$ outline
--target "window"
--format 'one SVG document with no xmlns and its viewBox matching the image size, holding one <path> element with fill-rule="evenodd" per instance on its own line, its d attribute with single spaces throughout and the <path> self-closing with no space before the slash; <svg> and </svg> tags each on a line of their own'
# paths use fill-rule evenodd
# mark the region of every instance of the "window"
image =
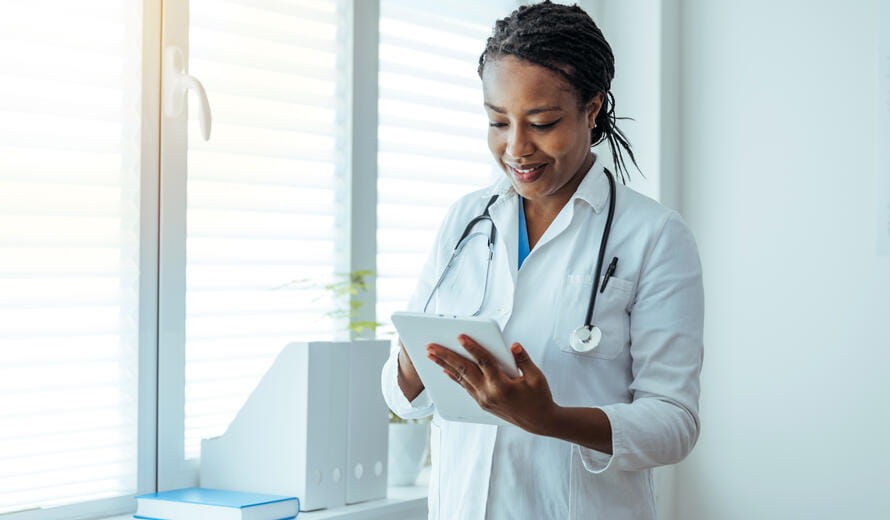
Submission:
<svg viewBox="0 0 890 520">
<path fill-rule="evenodd" d="M 290 341 L 332 336 L 333 324 L 316 310 L 332 306 L 328 296 L 314 285 L 332 278 L 335 270 L 338 237 L 337 198 L 346 165 L 338 151 L 344 149 L 345 127 L 340 122 L 346 109 L 342 70 L 344 59 L 338 2 L 330 0 L 261 7 L 213 0 L 190 0 L 190 69 L 213 94 L 214 136 L 210 142 L 202 141 L 196 120 L 191 121 L 188 143 L 186 317 L 185 456 L 198 458 L 201 438 L 223 434 L 224 429 L 279 351 Z"/>
<path fill-rule="evenodd" d="M 152 467 L 139 468 L 140 448 L 140 434 L 151 433 L 150 424 L 139 424 L 139 378 L 152 368 L 138 364 L 140 336 L 154 325 L 141 314 L 142 288 L 152 284 L 152 275 L 143 276 L 140 263 L 153 249 L 142 247 L 142 215 L 153 208 L 142 206 L 142 104 L 142 11 L 138 2 L 76 2 L 18 2 L 6 7 L 0 25 L 0 374 L 0 513 L 47 509 L 44 519 L 62 518 L 58 507 L 78 503 L 66 513 L 86 515 L 126 509 L 126 498 L 139 490 L 140 469 L 153 473 Z"/>
<path fill-rule="evenodd" d="M 483 7 L 464 2 L 433 10 L 405 0 L 382 0 L 380 21 L 378 203 L 377 261 L 378 273 L 377 320 L 387 324 L 386 330 L 393 331 L 387 320 L 393 312 L 404 309 L 447 208 L 463 195 L 492 183 L 498 172 L 487 146 L 487 117 L 483 109 L 481 82 L 476 72 L 478 60 L 495 19 L 508 15 L 514 7 L 513 2 L 489 2 Z"/>
<path fill-rule="evenodd" d="M 337 273 L 376 264 L 379 276 L 376 312 L 381 322 L 405 303 L 446 207 L 462 195 L 493 181 L 476 62 L 493 20 L 508 13 L 515 2 L 427 4 L 382 0 L 379 12 L 360 0 L 195 0 L 161 4 L 159 0 L 19 1 L 8 5 L 0 22 L 0 513 L 11 520 L 93 518 L 132 511 L 133 494 L 196 484 L 200 439 L 220 434 L 281 347 L 293 340 L 337 337 L 343 327 L 322 315 L 336 303 L 320 286 Z M 195 98 L 190 96 L 189 113 L 170 118 L 162 109 L 162 89 L 172 78 L 163 70 L 162 49 L 177 46 L 208 93 L 212 112 L 211 141 L 203 141 L 198 130 Z M 362 87 L 354 35 L 379 37 L 379 105 L 378 144 L 355 155 L 355 126 L 367 129 L 370 118 L 355 122 Z M 375 239 L 365 237 L 357 252 L 359 209 L 380 220 Z M 377 165 L 357 188 L 358 161 Z"/>
</svg>

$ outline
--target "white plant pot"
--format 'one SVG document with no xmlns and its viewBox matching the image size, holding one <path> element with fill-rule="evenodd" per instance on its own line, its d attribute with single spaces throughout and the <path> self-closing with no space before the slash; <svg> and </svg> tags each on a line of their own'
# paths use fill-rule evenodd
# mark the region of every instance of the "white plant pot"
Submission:
<svg viewBox="0 0 890 520">
<path fill-rule="evenodd" d="M 413 486 L 421 470 L 426 457 L 426 450 L 429 438 L 429 421 L 414 423 L 391 423 L 389 427 L 388 486 Z"/>
</svg>

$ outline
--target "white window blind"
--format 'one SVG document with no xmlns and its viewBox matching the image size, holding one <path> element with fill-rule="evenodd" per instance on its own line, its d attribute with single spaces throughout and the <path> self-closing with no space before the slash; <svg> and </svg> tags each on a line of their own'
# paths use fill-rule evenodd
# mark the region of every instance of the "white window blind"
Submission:
<svg viewBox="0 0 890 520">
<path fill-rule="evenodd" d="M 139 277 L 141 46 L 141 2 L 87 0 L 78 1 L 6 1 L 0 20 L 0 514 L 131 495 L 137 489 L 137 365 Z"/>
<path fill-rule="evenodd" d="M 484 111 L 481 84 L 476 72 L 478 60 L 495 19 L 509 14 L 511 2 L 456 2 L 434 11 L 429 6 L 403 0 L 382 0 L 380 26 L 378 198 L 377 320 L 386 323 L 385 329 L 390 331 L 389 318 L 392 313 L 405 307 L 447 208 L 461 196 L 491 183 L 497 174 L 486 141 L 488 121 Z"/>
<path fill-rule="evenodd" d="M 328 294 L 317 286 L 331 280 L 339 257 L 340 216 L 344 214 L 338 195 L 345 175 L 345 130 L 344 13 L 337 0 L 249 1 L 190 0 L 190 72 L 202 80 L 210 98 L 214 118 L 212 140 L 202 141 L 194 113 L 190 116 L 188 159 L 185 457 L 199 457 L 200 439 L 221 434 L 279 351 L 291 340 L 332 339 L 334 324 L 322 315 L 334 305 Z"/>
</svg>

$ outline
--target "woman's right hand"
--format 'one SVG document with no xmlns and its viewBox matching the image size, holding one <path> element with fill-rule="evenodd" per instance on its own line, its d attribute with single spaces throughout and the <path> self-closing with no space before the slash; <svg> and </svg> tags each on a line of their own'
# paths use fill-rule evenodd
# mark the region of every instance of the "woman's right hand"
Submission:
<svg viewBox="0 0 890 520">
<path fill-rule="evenodd" d="M 408 354 L 403 343 L 399 339 L 400 349 L 398 360 L 398 385 L 409 402 L 413 401 L 423 390 L 424 386 L 420 379 Z"/>
</svg>

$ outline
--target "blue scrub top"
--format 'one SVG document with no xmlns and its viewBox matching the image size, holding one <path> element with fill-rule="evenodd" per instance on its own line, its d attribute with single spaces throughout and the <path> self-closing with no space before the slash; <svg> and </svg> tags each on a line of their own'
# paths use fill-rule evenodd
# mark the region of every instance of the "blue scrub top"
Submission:
<svg viewBox="0 0 890 520">
<path fill-rule="evenodd" d="M 518 268 L 521 268 L 524 261 L 530 252 L 528 232 L 524 210 L 523 197 L 519 196 L 519 221 L 518 260 Z"/>
</svg>

